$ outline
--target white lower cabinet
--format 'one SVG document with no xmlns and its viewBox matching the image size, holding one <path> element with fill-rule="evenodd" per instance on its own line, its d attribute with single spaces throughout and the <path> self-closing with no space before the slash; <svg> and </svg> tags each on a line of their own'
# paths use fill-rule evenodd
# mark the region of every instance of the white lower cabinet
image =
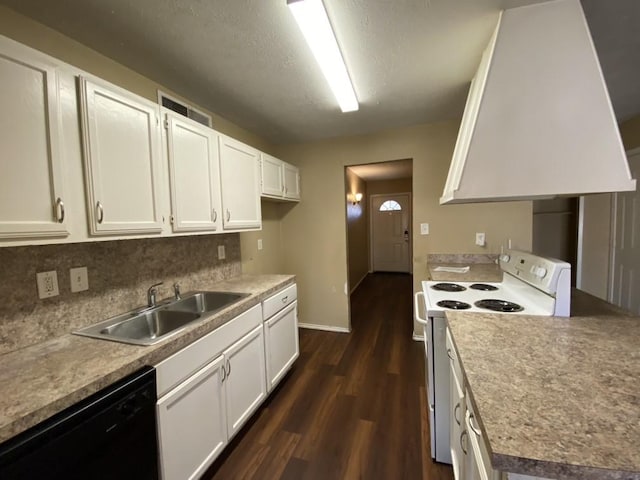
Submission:
<svg viewBox="0 0 640 480">
<path fill-rule="evenodd" d="M 276 385 L 298 357 L 298 348 L 296 286 L 291 285 L 239 315 L 156 365 L 157 383 L 157 418 L 161 476 L 163 480 L 181 480 L 199 478 L 267 397 L 267 386 Z"/>
<path fill-rule="evenodd" d="M 297 320 L 297 302 L 293 302 L 283 310 L 266 321 L 264 325 L 265 331 L 265 342 L 267 361 L 267 379 L 269 390 L 276 386 L 277 384 L 284 376 L 298 357 L 299 353 L 298 327 Z"/>
<path fill-rule="evenodd" d="M 226 371 L 226 377 L 224 383 L 224 387 L 227 403 L 227 431 L 229 439 L 235 435 L 266 397 L 264 339 L 262 325 L 259 325 L 248 334 L 230 347 L 224 352 Z"/>
<path fill-rule="evenodd" d="M 267 372 L 267 386 L 270 391 L 279 383 L 299 356 L 299 344 L 297 310 L 297 285 L 292 285 L 273 295 L 263 302 L 263 310 Z"/>
<path fill-rule="evenodd" d="M 450 337 L 449 331 L 447 329 L 446 342 L 447 353 L 449 357 L 450 375 L 450 446 L 454 478 L 457 480 L 462 480 L 466 478 L 466 468 L 468 448 L 468 433 L 465 426 L 465 397 L 462 382 L 461 372 L 456 352 Z"/>
<path fill-rule="evenodd" d="M 225 359 L 222 355 L 164 396 L 157 403 L 157 416 L 161 474 L 163 479 L 193 479 L 201 475 L 223 449 L 227 442 L 225 406 L 225 397 L 223 389 Z"/>
</svg>

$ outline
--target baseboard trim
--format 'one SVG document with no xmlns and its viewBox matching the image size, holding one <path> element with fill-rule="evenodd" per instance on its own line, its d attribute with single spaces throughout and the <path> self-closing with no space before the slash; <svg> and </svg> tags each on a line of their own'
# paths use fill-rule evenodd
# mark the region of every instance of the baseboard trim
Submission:
<svg viewBox="0 0 640 480">
<path fill-rule="evenodd" d="M 350 291 L 350 295 L 353 294 L 353 293 L 359 286 L 368 275 L 366 272 Z"/>
<path fill-rule="evenodd" d="M 340 327 L 324 325 L 304 323 L 298 323 L 299 328 L 318 330 L 334 332 L 343 333 L 350 333 L 350 329 L 344 327 Z"/>
<path fill-rule="evenodd" d="M 413 340 L 418 341 L 423 341 L 424 339 L 424 335 L 419 335 L 415 333 L 413 333 L 412 338 Z"/>
</svg>

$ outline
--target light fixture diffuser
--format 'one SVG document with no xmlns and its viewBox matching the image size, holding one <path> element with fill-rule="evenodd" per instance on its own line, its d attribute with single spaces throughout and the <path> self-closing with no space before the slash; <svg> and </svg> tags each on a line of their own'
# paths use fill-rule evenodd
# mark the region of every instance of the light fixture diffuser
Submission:
<svg viewBox="0 0 640 480">
<path fill-rule="evenodd" d="M 325 9 L 322 0 L 287 0 L 287 4 L 306 40 L 340 106 L 342 112 L 358 111 L 359 105 L 349 75 Z"/>
</svg>

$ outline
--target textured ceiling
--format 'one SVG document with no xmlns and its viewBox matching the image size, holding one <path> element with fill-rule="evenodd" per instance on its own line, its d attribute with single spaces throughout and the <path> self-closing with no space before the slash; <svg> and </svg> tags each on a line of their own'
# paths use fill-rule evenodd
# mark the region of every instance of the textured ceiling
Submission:
<svg viewBox="0 0 640 480">
<path fill-rule="evenodd" d="M 324 0 L 361 104 L 359 111 L 342 115 L 283 0 L 0 0 L 0 3 L 53 28 L 163 84 L 194 102 L 275 143 L 306 141 L 321 138 L 367 133 L 383 129 L 461 117 L 467 89 L 501 9 L 537 2 L 541 0 Z M 640 112 L 638 42 L 639 0 L 582 0 L 591 25 L 618 116 L 624 118 Z"/>
</svg>

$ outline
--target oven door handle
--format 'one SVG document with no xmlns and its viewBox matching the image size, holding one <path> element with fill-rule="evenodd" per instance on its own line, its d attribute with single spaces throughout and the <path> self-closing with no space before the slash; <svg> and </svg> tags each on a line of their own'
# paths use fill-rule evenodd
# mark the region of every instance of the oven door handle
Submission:
<svg viewBox="0 0 640 480">
<path fill-rule="evenodd" d="M 424 301 L 424 293 L 421 291 L 414 293 L 414 298 L 415 316 L 417 321 L 422 324 L 428 326 L 428 320 L 420 316 L 420 303 L 419 299 L 422 298 L 422 305 L 426 310 L 426 305 Z"/>
</svg>

